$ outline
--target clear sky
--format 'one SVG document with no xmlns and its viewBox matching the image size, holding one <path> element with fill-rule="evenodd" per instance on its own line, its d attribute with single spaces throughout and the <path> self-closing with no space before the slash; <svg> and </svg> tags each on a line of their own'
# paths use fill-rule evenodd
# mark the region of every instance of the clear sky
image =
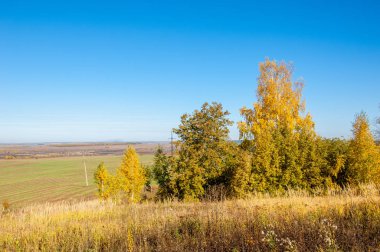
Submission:
<svg viewBox="0 0 380 252">
<path fill-rule="evenodd" d="M 258 75 L 258 64 L 266 58 L 293 62 L 295 67 L 294 77 L 305 81 L 304 95 L 307 110 L 313 115 L 318 133 L 327 137 L 350 136 L 351 123 L 356 112 L 366 111 L 372 124 L 380 113 L 380 1 L 222 1 L 177 1 L 79 1 L 38 1 L 0 0 L 0 143 L 18 142 L 137 140 L 167 140 L 170 135 L 170 130 L 178 125 L 180 115 L 200 107 L 203 102 L 219 101 L 231 112 L 231 120 L 240 121 L 239 108 L 251 105 L 255 101 L 256 79 Z M 238 139 L 236 124 L 231 130 L 231 138 Z"/>
</svg>

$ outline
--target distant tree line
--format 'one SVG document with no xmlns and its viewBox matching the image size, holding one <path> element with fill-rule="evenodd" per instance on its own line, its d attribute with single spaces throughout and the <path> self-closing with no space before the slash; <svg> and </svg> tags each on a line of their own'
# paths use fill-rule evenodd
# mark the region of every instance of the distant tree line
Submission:
<svg viewBox="0 0 380 252">
<path fill-rule="evenodd" d="M 260 64 L 260 73 L 257 90 L 257 102 L 250 108 L 243 107 L 240 111 L 243 119 L 238 125 L 241 141 L 237 143 L 229 139 L 229 129 L 234 123 L 228 119 L 229 112 L 224 110 L 220 103 L 204 103 L 200 110 L 196 110 L 191 114 L 183 114 L 179 127 L 173 130 L 179 139 L 176 143 L 175 154 L 166 155 L 161 147 L 156 150 L 153 167 L 144 167 L 139 164 L 138 157 L 134 149 L 130 146 L 124 155 L 123 161 L 116 175 L 110 175 L 104 165 L 100 164 L 95 174 L 95 179 L 100 197 L 105 199 L 122 195 L 132 202 L 138 201 L 143 187 L 149 188 L 152 179 L 158 183 L 157 199 L 162 200 L 177 199 L 183 201 L 197 201 L 205 198 L 218 199 L 225 197 L 244 197 L 253 192 L 275 192 L 291 189 L 316 190 L 349 186 L 371 182 L 380 183 L 380 153 L 370 129 L 368 119 L 364 112 L 357 114 L 353 124 L 353 138 L 349 140 L 337 138 L 330 139 L 319 136 L 315 131 L 315 125 L 310 114 L 305 112 L 305 104 L 302 97 L 303 82 L 292 82 L 292 68 L 285 63 L 267 60 Z"/>
</svg>

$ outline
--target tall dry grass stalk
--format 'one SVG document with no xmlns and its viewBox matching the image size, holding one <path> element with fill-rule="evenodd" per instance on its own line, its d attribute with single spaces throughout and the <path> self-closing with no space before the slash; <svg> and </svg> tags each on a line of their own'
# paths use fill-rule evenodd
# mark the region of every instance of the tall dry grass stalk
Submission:
<svg viewBox="0 0 380 252">
<path fill-rule="evenodd" d="M 127 205 L 118 205 L 108 202 L 91 201 L 74 203 L 64 202 L 31 206 L 2 214 L 0 218 L 0 250 L 4 251 L 374 251 L 380 249 L 380 205 L 379 188 L 374 185 L 366 185 L 358 189 L 348 188 L 344 190 L 325 192 L 325 196 L 314 196 L 302 191 L 290 191 L 283 195 L 274 197 L 264 194 L 253 195 L 249 199 L 214 202 L 188 203 L 171 202 L 159 203 L 147 203 Z"/>
</svg>

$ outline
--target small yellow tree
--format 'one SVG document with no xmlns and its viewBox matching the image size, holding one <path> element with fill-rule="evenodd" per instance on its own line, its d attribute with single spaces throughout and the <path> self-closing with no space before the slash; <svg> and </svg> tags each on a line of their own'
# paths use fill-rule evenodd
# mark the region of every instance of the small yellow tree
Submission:
<svg viewBox="0 0 380 252">
<path fill-rule="evenodd" d="M 104 162 L 101 162 L 98 166 L 94 174 L 94 180 L 98 187 L 98 194 L 101 199 L 105 199 L 108 197 L 105 192 L 105 186 L 109 177 L 109 174 L 107 169 L 104 164 Z"/>
<path fill-rule="evenodd" d="M 354 122 L 352 131 L 354 136 L 350 143 L 349 147 L 348 158 L 348 167 L 346 172 L 347 180 L 350 183 L 356 184 L 360 183 L 364 183 L 372 180 L 376 181 L 379 173 L 379 151 L 376 145 L 372 134 L 370 130 L 367 116 L 363 111 L 357 115 Z"/>
<path fill-rule="evenodd" d="M 146 181 L 143 168 L 140 163 L 139 158 L 135 150 L 131 145 L 126 150 L 123 157 L 122 162 L 120 166 L 117 171 L 117 176 L 120 180 L 120 186 L 121 190 L 125 192 L 127 196 L 129 201 L 134 202 L 138 202 L 140 199 L 140 195 Z"/>
</svg>

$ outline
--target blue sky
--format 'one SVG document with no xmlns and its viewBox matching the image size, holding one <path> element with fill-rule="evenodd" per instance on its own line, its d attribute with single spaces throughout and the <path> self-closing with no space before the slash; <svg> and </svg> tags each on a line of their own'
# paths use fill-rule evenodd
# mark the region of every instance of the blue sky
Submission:
<svg viewBox="0 0 380 252">
<path fill-rule="evenodd" d="M 180 115 L 200 107 L 203 102 L 219 101 L 231 112 L 231 120 L 240 121 L 239 108 L 252 105 L 255 100 L 256 80 L 258 73 L 258 63 L 266 58 L 293 62 L 295 67 L 294 77 L 305 81 L 304 95 L 307 110 L 313 115 L 318 133 L 327 137 L 350 136 L 351 123 L 355 114 L 363 110 L 368 114 L 372 124 L 380 113 L 380 5 L 378 1 L 150 1 L 4 1 L 0 2 L 0 142 L 93 141 L 120 140 L 132 141 L 153 140 L 167 140 L 170 135 L 170 130 L 178 125 Z M 239 133 L 234 125 L 231 129 L 231 138 L 236 139 Z"/>
</svg>

